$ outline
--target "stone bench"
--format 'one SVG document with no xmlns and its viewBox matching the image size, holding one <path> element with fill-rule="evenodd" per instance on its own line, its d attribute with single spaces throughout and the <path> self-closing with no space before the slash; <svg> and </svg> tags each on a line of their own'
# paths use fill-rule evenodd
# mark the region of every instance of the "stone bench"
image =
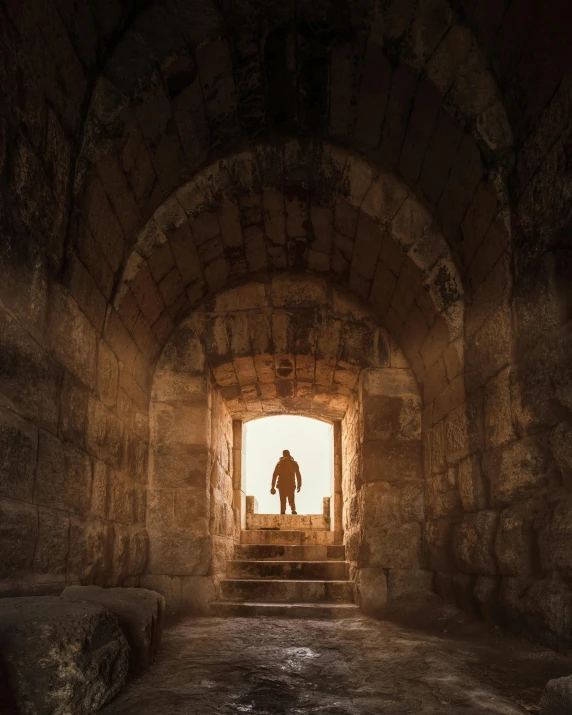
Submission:
<svg viewBox="0 0 572 715">
<path fill-rule="evenodd" d="M 112 588 L 106 589 L 96 586 L 70 586 L 63 591 L 62 598 L 72 601 L 85 601 L 104 607 L 116 616 L 131 649 L 129 668 L 131 672 L 141 670 L 152 664 L 156 652 L 160 645 L 165 607 L 165 598 L 152 590 L 137 588 Z"/>
<path fill-rule="evenodd" d="M 101 605 L 84 601 L 68 600 L 55 596 L 0 598 L 0 713 L 14 712 L 29 715 L 44 715 L 48 713 L 72 713 L 76 715 L 87 715 L 101 708 L 120 692 L 125 683 L 129 664 L 129 646 L 115 615 Z"/>
</svg>

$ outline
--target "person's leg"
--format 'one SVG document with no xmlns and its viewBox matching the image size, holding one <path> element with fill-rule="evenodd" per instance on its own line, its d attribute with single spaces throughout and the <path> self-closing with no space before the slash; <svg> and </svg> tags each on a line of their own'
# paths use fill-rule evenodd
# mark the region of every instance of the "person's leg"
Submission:
<svg viewBox="0 0 572 715">
<path fill-rule="evenodd" d="M 288 497 L 288 499 L 292 513 L 292 514 L 296 514 L 295 497 L 295 490 L 294 488 L 289 492 Z"/>
<path fill-rule="evenodd" d="M 286 511 L 286 505 L 287 493 L 284 489 L 279 489 L 280 501 L 280 513 L 285 515 Z"/>
</svg>

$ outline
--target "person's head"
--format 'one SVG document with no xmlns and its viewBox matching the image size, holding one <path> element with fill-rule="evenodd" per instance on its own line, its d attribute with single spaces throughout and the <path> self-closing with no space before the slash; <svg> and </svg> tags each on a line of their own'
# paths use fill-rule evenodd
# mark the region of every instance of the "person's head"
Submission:
<svg viewBox="0 0 572 715">
<path fill-rule="evenodd" d="M 290 458 L 291 456 L 289 450 L 283 450 L 283 457 L 286 458 Z"/>
</svg>

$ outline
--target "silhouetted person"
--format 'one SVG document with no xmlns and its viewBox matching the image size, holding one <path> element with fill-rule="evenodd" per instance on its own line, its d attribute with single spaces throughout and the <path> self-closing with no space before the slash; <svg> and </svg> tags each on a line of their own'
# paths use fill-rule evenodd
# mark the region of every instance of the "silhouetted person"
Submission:
<svg viewBox="0 0 572 715">
<path fill-rule="evenodd" d="M 278 462 L 273 473 L 271 493 L 275 494 L 277 485 L 280 496 L 281 514 L 286 514 L 286 502 L 288 501 L 293 515 L 296 514 L 295 499 L 295 489 L 299 492 L 301 488 L 302 480 L 298 464 L 291 456 L 289 450 L 284 450 L 283 455 Z"/>
</svg>

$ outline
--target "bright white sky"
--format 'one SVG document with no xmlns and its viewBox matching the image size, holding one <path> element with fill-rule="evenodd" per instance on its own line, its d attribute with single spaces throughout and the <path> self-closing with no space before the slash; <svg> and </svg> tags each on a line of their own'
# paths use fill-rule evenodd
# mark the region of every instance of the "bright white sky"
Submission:
<svg viewBox="0 0 572 715">
<path fill-rule="evenodd" d="M 304 417 L 286 415 L 259 419 L 244 424 L 243 439 L 244 468 L 246 477 L 246 493 L 256 497 L 259 506 L 258 513 L 280 513 L 279 494 L 274 495 L 270 494 L 273 471 L 284 449 L 290 450 L 291 456 L 298 462 L 302 478 L 302 490 L 296 494 L 297 514 L 321 514 L 323 510 L 323 497 L 331 495 L 333 482 L 333 427 L 327 423 Z"/>
</svg>

